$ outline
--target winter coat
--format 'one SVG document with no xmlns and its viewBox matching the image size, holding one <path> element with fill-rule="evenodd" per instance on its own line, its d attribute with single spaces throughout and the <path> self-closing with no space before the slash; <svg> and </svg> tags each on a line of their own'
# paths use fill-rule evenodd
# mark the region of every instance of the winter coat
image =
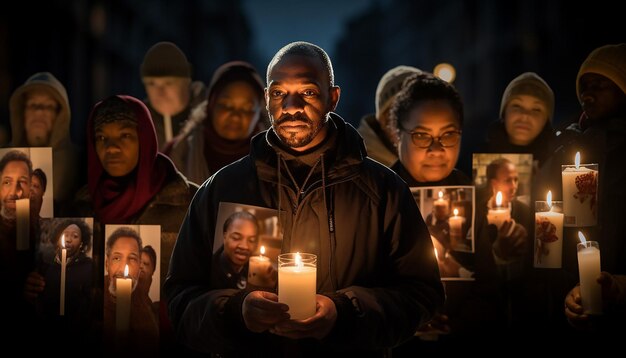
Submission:
<svg viewBox="0 0 626 358">
<path fill-rule="evenodd" d="M 193 81 L 190 86 L 190 100 L 188 105 L 179 113 L 171 117 L 173 137 L 177 136 L 188 120 L 194 109 L 201 105 L 206 95 L 206 89 L 203 83 L 199 81 Z M 150 111 L 157 136 L 158 147 L 161 152 L 166 145 L 165 137 L 164 117 L 151 106 L 150 102 L 146 99 L 144 102 Z M 185 159 L 186 153 L 191 149 L 186 143 L 182 142 L 172 149 L 167 154 L 174 163 L 176 167 L 181 173 L 187 177 L 190 175 L 186 172 Z"/>
<path fill-rule="evenodd" d="M 186 345 L 198 351 L 228 353 L 248 349 L 257 354 L 291 354 L 295 352 L 315 356 L 331 351 L 346 350 L 365 352 L 381 351 L 407 339 L 443 304 L 443 292 L 429 234 L 409 189 L 392 171 L 367 157 L 362 140 L 355 130 L 336 114 L 331 114 L 330 126 L 336 131 L 336 145 L 320 156 L 321 164 L 300 193 L 296 191 L 285 170 L 282 157 L 294 156 L 281 147 L 274 132 L 269 130 L 254 137 L 249 155 L 219 171 L 203 184 L 194 198 L 179 234 L 164 290 L 168 299 L 170 314 L 179 338 Z M 256 334 L 247 330 L 242 319 L 241 307 L 247 291 L 214 287 L 210 284 L 214 238 L 220 201 L 265 207 L 278 210 L 280 224 L 284 228 L 282 252 L 306 251 L 317 254 L 317 292 L 332 298 L 338 313 L 335 329 L 322 341 L 306 340 L 293 341 L 266 333 Z"/>
<path fill-rule="evenodd" d="M 397 148 L 390 142 L 374 114 L 369 114 L 362 118 L 362 119 L 357 130 L 362 137 L 366 147 L 368 155 L 373 159 L 389 167 L 391 167 L 398 159 Z"/>
</svg>

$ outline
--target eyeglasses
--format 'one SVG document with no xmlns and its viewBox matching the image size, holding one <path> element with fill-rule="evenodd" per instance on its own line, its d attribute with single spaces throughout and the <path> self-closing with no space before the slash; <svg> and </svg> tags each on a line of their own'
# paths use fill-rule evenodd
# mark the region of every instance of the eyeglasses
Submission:
<svg viewBox="0 0 626 358">
<path fill-rule="evenodd" d="M 57 106 L 52 104 L 47 104 L 31 103 L 26 105 L 26 110 L 35 112 L 33 111 L 41 110 L 45 112 L 50 112 L 50 113 L 58 111 L 57 110 Z"/>
<path fill-rule="evenodd" d="M 403 128 L 399 129 L 409 134 L 410 134 L 412 141 L 414 145 L 420 148 L 429 148 L 436 140 L 438 144 L 442 147 L 452 147 L 456 145 L 460 142 L 461 136 L 462 131 L 449 131 L 444 133 L 440 136 L 434 137 L 429 134 L 421 132 L 416 132 L 408 131 Z"/>
</svg>

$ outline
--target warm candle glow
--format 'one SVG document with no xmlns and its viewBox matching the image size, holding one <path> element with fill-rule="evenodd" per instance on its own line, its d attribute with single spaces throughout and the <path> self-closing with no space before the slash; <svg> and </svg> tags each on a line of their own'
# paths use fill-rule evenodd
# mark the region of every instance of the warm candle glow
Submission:
<svg viewBox="0 0 626 358">
<path fill-rule="evenodd" d="M 434 253 L 437 260 L 438 260 L 438 252 L 436 248 L 434 248 Z"/>
<path fill-rule="evenodd" d="M 64 233 L 61 238 L 61 240 L 62 248 L 64 249 L 66 245 L 65 244 L 65 240 Z"/>
<path fill-rule="evenodd" d="M 303 263 L 301 257 L 301 256 L 298 251 L 295 256 L 295 266 L 299 268 L 301 268 L 303 267 Z"/>
<path fill-rule="evenodd" d="M 261 256 L 265 254 L 266 251 L 264 246 L 261 246 L 260 250 L 260 254 Z"/>
<path fill-rule="evenodd" d="M 459 212 L 457 208 L 456 207 L 453 211 L 453 213 L 455 217 L 458 216 L 458 212 Z"/>
<path fill-rule="evenodd" d="M 578 236 L 582 244 L 585 244 L 587 241 L 585 237 L 581 231 L 578 231 Z"/>
<path fill-rule="evenodd" d="M 443 191 L 439 191 L 438 195 L 439 199 L 442 199 L 443 197 Z"/>
<path fill-rule="evenodd" d="M 500 191 L 498 191 L 496 197 L 496 206 L 498 207 L 502 206 L 503 198 L 502 192 Z"/>
<path fill-rule="evenodd" d="M 576 169 L 579 169 L 580 165 L 580 152 L 576 152 L 575 159 L 575 165 Z"/>
<path fill-rule="evenodd" d="M 127 278 L 129 273 L 129 268 L 127 263 L 124 270 L 124 277 Z"/>
<path fill-rule="evenodd" d="M 548 191 L 547 198 L 546 196 L 547 200 L 546 199 L 548 206 L 548 207 L 552 208 L 552 195 L 551 191 Z"/>
</svg>

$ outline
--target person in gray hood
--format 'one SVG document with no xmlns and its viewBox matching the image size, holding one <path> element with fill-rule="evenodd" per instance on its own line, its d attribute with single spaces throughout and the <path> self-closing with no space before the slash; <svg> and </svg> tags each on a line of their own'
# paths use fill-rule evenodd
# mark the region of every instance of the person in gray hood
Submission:
<svg viewBox="0 0 626 358">
<path fill-rule="evenodd" d="M 55 76 L 48 72 L 40 72 L 34 74 L 21 86 L 14 91 L 10 99 L 10 107 L 12 134 L 11 147 L 51 147 L 53 159 L 53 192 L 55 210 L 58 214 L 59 207 L 73 198 L 79 184 L 80 171 L 76 169 L 78 164 L 79 150 L 71 141 L 70 134 L 70 108 L 66 89 Z"/>
<path fill-rule="evenodd" d="M 268 66 L 265 97 L 272 128 L 257 135 L 252 140 L 250 154 L 218 171 L 202 185 L 189 208 L 174 249 L 164 289 L 177 336 L 182 343 L 193 350 L 227 355 L 290 356 L 320 356 L 342 351 L 361 356 L 383 356 L 389 349 L 411 337 L 419 326 L 428 321 L 443 303 L 444 295 L 428 230 L 406 184 L 390 170 L 368 157 L 362 140 L 354 128 L 333 112 L 338 102 L 340 90 L 335 84 L 331 61 L 323 49 L 307 42 L 294 42 L 280 49 Z M 212 254 L 220 201 L 270 208 L 277 211 L 282 240 L 282 252 L 304 252 L 317 254 L 316 313 L 303 321 L 290 319 L 287 305 L 279 302 L 275 291 L 226 288 L 211 280 Z"/>
</svg>

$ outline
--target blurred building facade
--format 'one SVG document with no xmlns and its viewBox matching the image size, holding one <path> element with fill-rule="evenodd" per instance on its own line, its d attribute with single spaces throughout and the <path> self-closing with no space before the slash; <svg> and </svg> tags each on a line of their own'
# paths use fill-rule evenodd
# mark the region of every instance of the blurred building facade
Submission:
<svg viewBox="0 0 626 358">
<path fill-rule="evenodd" d="M 9 130 L 8 100 L 13 90 L 19 86 L 34 72 L 50 71 L 67 87 L 72 113 L 72 138 L 83 145 L 86 119 L 93 104 L 110 94 L 128 94 L 141 98 L 146 97 L 139 73 L 139 67 L 147 50 L 155 43 L 161 41 L 172 41 L 180 47 L 193 65 L 193 77 L 206 83 L 219 65 L 229 60 L 238 59 L 254 62 L 256 55 L 250 51 L 253 47 L 251 31 L 239 0 L 225 1 L 188 0 L 179 2 L 163 0 L 63 0 L 65 1 L 16 2 L 11 6 L 16 11 L 0 13 L 0 79 L 0 123 Z"/>
</svg>

